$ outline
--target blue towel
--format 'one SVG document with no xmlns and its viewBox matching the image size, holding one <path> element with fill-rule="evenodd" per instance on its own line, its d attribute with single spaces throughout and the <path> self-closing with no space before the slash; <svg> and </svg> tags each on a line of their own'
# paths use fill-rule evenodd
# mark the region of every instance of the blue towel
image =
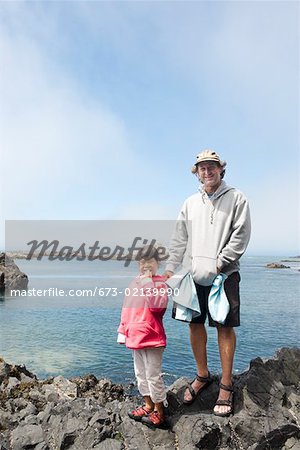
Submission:
<svg viewBox="0 0 300 450">
<path fill-rule="evenodd" d="M 208 306 L 210 314 L 213 320 L 223 325 L 229 312 L 230 307 L 224 288 L 224 283 L 227 278 L 226 274 L 221 273 L 216 276 L 213 282 L 210 292 L 208 300 Z"/>
<path fill-rule="evenodd" d="M 200 308 L 195 285 L 192 276 L 189 271 L 183 269 L 172 277 L 167 280 L 166 284 L 173 289 L 173 293 L 171 294 L 171 298 L 174 303 L 174 307 L 176 311 L 175 315 L 175 319 L 187 322 L 191 322 L 192 318 L 194 317 L 194 313 L 200 314 Z"/>
</svg>

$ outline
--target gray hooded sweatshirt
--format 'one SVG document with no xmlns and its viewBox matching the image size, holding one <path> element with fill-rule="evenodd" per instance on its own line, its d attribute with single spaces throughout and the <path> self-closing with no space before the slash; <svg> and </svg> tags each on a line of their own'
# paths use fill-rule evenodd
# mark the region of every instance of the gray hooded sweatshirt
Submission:
<svg viewBox="0 0 300 450">
<path fill-rule="evenodd" d="M 227 185 L 223 180 L 218 189 L 210 198 L 201 187 L 199 192 L 189 197 L 184 203 L 177 220 L 175 230 L 171 239 L 169 249 L 169 257 L 165 269 L 174 272 L 178 265 L 182 263 L 184 267 L 191 271 L 194 280 L 199 284 L 205 286 L 211 285 L 219 270 L 228 275 L 239 270 L 239 259 L 246 250 L 250 237 L 251 225 L 248 201 L 241 192 Z"/>
</svg>

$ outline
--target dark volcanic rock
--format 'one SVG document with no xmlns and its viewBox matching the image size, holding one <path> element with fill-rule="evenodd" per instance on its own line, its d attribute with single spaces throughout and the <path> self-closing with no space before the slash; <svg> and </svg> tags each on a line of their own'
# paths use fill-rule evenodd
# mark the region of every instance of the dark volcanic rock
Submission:
<svg viewBox="0 0 300 450">
<path fill-rule="evenodd" d="M 279 263 L 269 263 L 265 266 L 268 268 L 275 269 L 283 269 L 290 268 L 290 266 L 286 266 L 286 265 Z"/>
<path fill-rule="evenodd" d="M 21 450 L 25 448 L 33 448 L 44 441 L 44 434 L 41 425 L 31 425 L 23 424 L 25 425 L 19 426 L 12 431 L 11 436 L 11 447 L 15 450 Z"/>
<path fill-rule="evenodd" d="M 75 377 L 70 379 L 77 385 L 79 395 L 83 397 L 88 397 L 92 396 L 98 400 L 99 404 L 103 405 L 108 402 L 116 399 L 120 400 L 124 400 L 124 388 L 122 385 L 114 384 L 108 379 L 101 379 L 99 382 L 94 375 L 90 374 L 82 377 Z"/>
<path fill-rule="evenodd" d="M 0 255 L 0 293 L 3 294 L 10 295 L 10 290 L 13 289 L 21 289 L 19 290 L 27 289 L 28 283 L 28 279 L 27 275 L 20 271 L 19 267 L 15 264 L 13 260 L 2 252 Z"/>
<path fill-rule="evenodd" d="M 0 360 L 0 450 L 21 450 L 25 449 L 44 450 L 64 449 L 79 450 L 174 450 L 213 449 L 226 450 L 300 450 L 300 349 L 280 349 L 273 359 L 264 360 L 257 358 L 251 361 L 249 370 L 234 378 L 235 401 L 234 416 L 223 418 L 212 416 L 212 410 L 218 394 L 218 377 L 214 376 L 214 382 L 197 399 L 193 405 L 187 406 L 182 404 L 182 398 L 187 379 L 180 378 L 170 388 L 168 393 L 170 430 L 152 430 L 128 417 L 127 412 L 135 407 L 140 400 L 125 394 L 122 386 L 114 384 L 109 380 L 98 380 L 93 374 L 68 380 L 61 376 L 45 380 L 39 380 L 23 366 L 12 366 Z"/>
<path fill-rule="evenodd" d="M 32 373 L 26 369 L 27 368 L 23 365 L 13 365 L 7 364 L 1 357 L 0 360 L 0 387 L 3 389 L 4 386 L 8 384 L 11 377 L 15 378 L 21 382 L 22 381 L 32 381 L 37 380 L 36 376 Z"/>
<path fill-rule="evenodd" d="M 186 448 L 188 437 L 190 448 L 217 449 L 247 449 L 256 450 L 300 448 L 300 394 L 299 390 L 300 374 L 300 349 L 281 349 L 276 354 L 275 358 L 264 361 L 260 358 L 251 361 L 249 371 L 235 377 L 234 383 L 235 397 L 235 415 L 229 418 L 221 418 L 210 415 L 207 410 L 211 410 L 218 394 L 217 384 L 213 383 L 190 408 L 182 405 L 180 412 L 173 416 L 173 428 L 179 438 L 179 448 Z M 184 389 L 178 380 L 171 389 L 178 398 L 182 397 Z"/>
</svg>

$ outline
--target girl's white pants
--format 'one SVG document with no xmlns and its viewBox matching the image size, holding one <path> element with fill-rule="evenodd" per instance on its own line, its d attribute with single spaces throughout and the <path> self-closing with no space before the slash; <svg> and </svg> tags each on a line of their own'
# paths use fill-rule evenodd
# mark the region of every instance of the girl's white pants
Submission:
<svg viewBox="0 0 300 450">
<path fill-rule="evenodd" d="M 139 391 L 142 396 L 150 396 L 154 403 L 164 402 L 166 399 L 166 392 L 161 373 L 162 365 L 162 358 L 164 350 L 164 347 L 159 347 L 157 348 L 148 348 L 136 350 L 133 350 L 134 369 Z"/>
</svg>

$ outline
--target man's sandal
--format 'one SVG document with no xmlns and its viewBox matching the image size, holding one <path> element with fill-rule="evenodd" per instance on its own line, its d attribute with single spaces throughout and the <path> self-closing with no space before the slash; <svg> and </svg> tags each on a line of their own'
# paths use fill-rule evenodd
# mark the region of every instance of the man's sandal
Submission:
<svg viewBox="0 0 300 450">
<path fill-rule="evenodd" d="M 153 410 L 154 409 L 149 409 L 144 405 L 145 406 L 138 407 L 131 412 L 128 412 L 128 416 L 132 419 L 136 421 L 141 421 L 143 417 L 145 417 L 149 415 Z"/>
<path fill-rule="evenodd" d="M 196 399 L 199 394 L 211 384 L 213 380 L 212 379 L 210 374 L 209 371 L 207 377 L 202 377 L 197 374 L 196 375 L 193 381 L 186 386 L 190 393 L 192 398 L 189 400 L 184 400 L 183 398 L 183 404 L 188 405 L 192 404 Z M 196 379 L 197 380 L 202 383 L 206 383 L 198 389 L 196 393 L 192 385 Z"/>
<path fill-rule="evenodd" d="M 217 400 L 215 406 L 229 406 L 230 408 L 227 412 L 223 413 L 219 413 L 214 411 L 213 412 L 215 416 L 223 417 L 227 417 L 233 414 L 233 389 L 232 385 L 225 385 L 222 383 L 220 383 L 220 389 L 222 389 L 231 393 L 229 399 L 225 400 Z"/>
</svg>

